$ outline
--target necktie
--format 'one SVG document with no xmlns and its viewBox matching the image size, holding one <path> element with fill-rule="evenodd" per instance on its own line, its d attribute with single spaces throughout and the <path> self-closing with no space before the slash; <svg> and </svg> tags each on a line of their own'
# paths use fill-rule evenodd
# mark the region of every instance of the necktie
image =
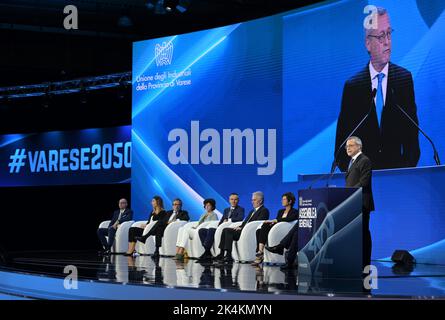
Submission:
<svg viewBox="0 0 445 320">
<path fill-rule="evenodd" d="M 228 219 L 230 219 L 233 213 L 234 209 L 235 208 L 231 208 L 228 216 Z"/>
<path fill-rule="evenodd" d="M 117 220 L 120 220 L 124 211 L 125 210 L 121 210 L 120 212 Z"/>
<path fill-rule="evenodd" d="M 169 220 L 170 221 L 172 221 L 176 219 L 177 212 L 176 214 L 175 210 Z"/>
<path fill-rule="evenodd" d="M 255 209 L 254 208 L 247 221 L 247 224 L 251 219 L 257 210 Z"/>
<path fill-rule="evenodd" d="M 377 93 L 376 100 L 376 111 L 379 127 L 381 127 L 381 119 L 382 111 L 384 106 L 384 102 L 382 85 L 382 81 L 385 75 L 386 74 L 380 73 L 377 75 L 378 79 Z"/>
<path fill-rule="evenodd" d="M 348 167 L 348 171 L 349 171 L 351 167 L 354 162 L 354 159 L 351 159 Z"/>
</svg>

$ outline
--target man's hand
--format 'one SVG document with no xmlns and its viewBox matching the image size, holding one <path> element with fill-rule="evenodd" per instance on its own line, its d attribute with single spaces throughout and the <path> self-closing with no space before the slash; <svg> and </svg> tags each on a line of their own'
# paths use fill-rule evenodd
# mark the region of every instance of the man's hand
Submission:
<svg viewBox="0 0 445 320">
<path fill-rule="evenodd" d="M 241 229 L 241 227 L 239 226 L 237 227 L 235 227 L 234 230 L 236 231 L 240 231 Z"/>
<path fill-rule="evenodd" d="M 116 231 L 119 225 L 118 221 L 117 223 L 116 221 L 112 227 L 113 227 Z"/>
</svg>

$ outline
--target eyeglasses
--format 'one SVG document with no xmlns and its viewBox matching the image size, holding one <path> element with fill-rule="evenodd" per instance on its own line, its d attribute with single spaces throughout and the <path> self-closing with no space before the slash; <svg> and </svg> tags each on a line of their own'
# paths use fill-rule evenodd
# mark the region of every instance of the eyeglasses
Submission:
<svg viewBox="0 0 445 320">
<path fill-rule="evenodd" d="M 388 38 L 386 39 L 391 40 L 392 36 L 392 34 L 395 30 L 393 29 L 391 29 L 386 32 L 382 32 L 381 34 L 377 36 L 378 35 L 368 35 L 368 37 L 372 37 L 377 39 L 379 42 L 380 43 L 384 43 L 385 38 Z"/>
</svg>

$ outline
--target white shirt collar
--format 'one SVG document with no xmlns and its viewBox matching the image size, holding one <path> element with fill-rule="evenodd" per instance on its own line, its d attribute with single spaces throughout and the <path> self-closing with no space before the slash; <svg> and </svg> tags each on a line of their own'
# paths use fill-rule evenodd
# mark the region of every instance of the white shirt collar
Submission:
<svg viewBox="0 0 445 320">
<path fill-rule="evenodd" d="M 352 157 L 352 161 L 355 161 L 360 154 L 362 154 L 362 151 L 359 151 L 356 155 Z"/>
<path fill-rule="evenodd" d="M 381 72 L 376 71 L 371 62 L 369 62 L 369 68 L 371 80 L 373 80 L 379 73 L 383 73 L 385 76 L 386 79 L 388 76 L 389 63 L 387 63 L 384 67 Z"/>
</svg>

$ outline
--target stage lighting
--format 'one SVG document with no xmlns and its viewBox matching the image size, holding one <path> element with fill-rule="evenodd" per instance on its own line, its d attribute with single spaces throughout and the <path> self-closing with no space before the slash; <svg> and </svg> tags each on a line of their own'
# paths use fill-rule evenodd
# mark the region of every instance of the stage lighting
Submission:
<svg viewBox="0 0 445 320">
<path fill-rule="evenodd" d="M 175 10 L 176 6 L 177 6 L 179 1 L 177 0 L 165 0 L 165 7 L 166 11 L 171 12 Z"/>
</svg>

